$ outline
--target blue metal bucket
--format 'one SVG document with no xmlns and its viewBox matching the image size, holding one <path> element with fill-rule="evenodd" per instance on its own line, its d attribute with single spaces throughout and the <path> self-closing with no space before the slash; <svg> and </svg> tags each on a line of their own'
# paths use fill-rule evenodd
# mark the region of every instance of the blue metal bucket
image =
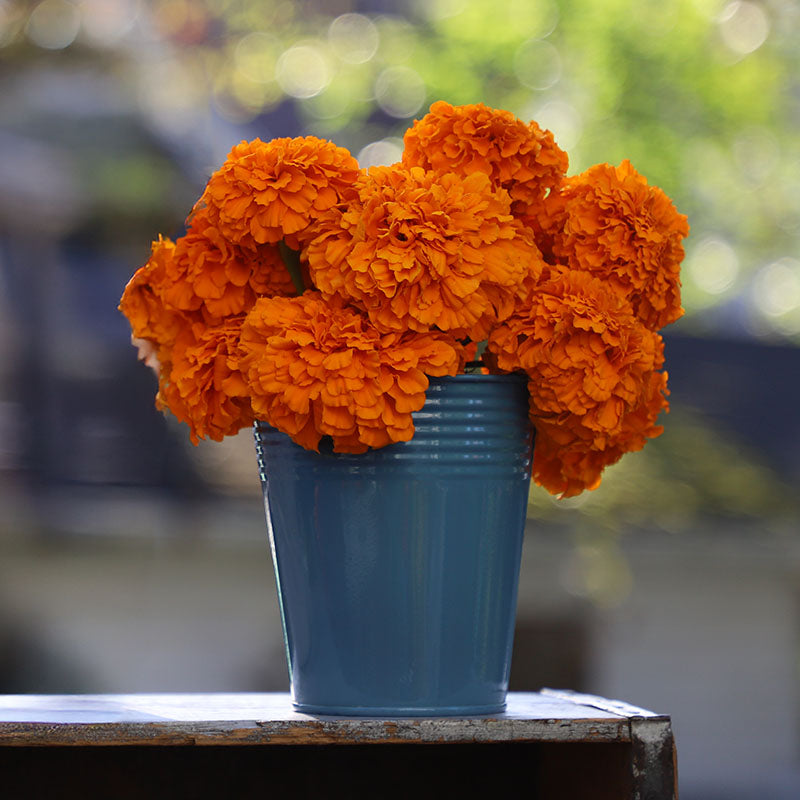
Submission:
<svg viewBox="0 0 800 800">
<path fill-rule="evenodd" d="M 470 375 L 431 380 L 424 409 L 414 415 L 416 432 L 412 441 L 357 455 L 335 454 L 322 446 L 320 454 L 303 449 L 265 423 L 256 423 L 256 441 L 295 708 L 308 713 L 371 716 L 470 715 L 502 711 L 506 703 L 522 543 L 530 476 L 532 442 L 525 377 Z"/>
</svg>

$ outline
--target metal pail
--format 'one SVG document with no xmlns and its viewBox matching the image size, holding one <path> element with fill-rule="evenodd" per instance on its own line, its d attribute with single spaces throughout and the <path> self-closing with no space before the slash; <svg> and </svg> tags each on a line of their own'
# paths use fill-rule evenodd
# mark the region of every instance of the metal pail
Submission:
<svg viewBox="0 0 800 800">
<path fill-rule="evenodd" d="M 318 714 L 385 716 L 467 715 L 499 712 L 505 707 L 511 656 L 522 543 L 531 470 L 532 439 L 525 377 L 470 375 L 430 380 L 426 404 L 414 417 L 416 431 L 413 440 L 357 455 L 333 453 L 323 440 L 320 453 L 307 451 L 265 423 L 256 423 L 256 442 L 285 637 L 293 701 L 297 710 Z"/>
</svg>

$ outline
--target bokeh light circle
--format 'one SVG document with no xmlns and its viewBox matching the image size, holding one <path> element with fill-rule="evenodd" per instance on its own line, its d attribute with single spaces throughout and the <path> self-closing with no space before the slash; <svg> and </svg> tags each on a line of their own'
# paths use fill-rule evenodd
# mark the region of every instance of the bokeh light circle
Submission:
<svg viewBox="0 0 800 800">
<path fill-rule="evenodd" d="M 355 13 L 348 13 L 339 16 L 332 21 L 328 30 L 328 40 L 334 54 L 342 61 L 352 64 L 362 64 L 371 60 L 376 54 L 379 44 L 379 35 L 378 30 L 372 21 L 364 15 Z"/>
<path fill-rule="evenodd" d="M 747 0 L 735 0 L 727 5 L 720 15 L 718 22 L 722 39 L 726 46 L 735 53 L 743 56 L 755 51 L 765 43 L 770 31 L 770 23 L 765 11 L 761 5 Z"/>
<path fill-rule="evenodd" d="M 299 99 L 314 97 L 325 89 L 332 77 L 332 71 L 321 49 L 313 44 L 302 44 L 291 47 L 282 53 L 277 62 L 276 69 L 276 79 L 285 93 Z"/>
<path fill-rule="evenodd" d="M 413 117 L 422 107 L 426 98 L 426 89 L 425 84 L 420 75 L 414 70 L 405 66 L 393 66 L 382 71 L 375 82 L 375 99 L 384 112 L 393 117 L 400 118 Z"/>
<path fill-rule="evenodd" d="M 774 262 L 761 269 L 754 280 L 753 290 L 754 300 L 759 310 L 764 314 L 771 317 L 777 317 L 788 313 L 800 308 L 800 261 L 787 257 Z"/>
<path fill-rule="evenodd" d="M 399 162 L 402 156 L 403 146 L 402 140 L 390 138 L 370 143 L 359 151 L 357 158 L 360 168 L 367 168 L 373 166 L 388 166 L 393 164 Z"/>
<path fill-rule="evenodd" d="M 738 277 L 740 264 L 736 252 L 729 242 L 718 236 L 707 236 L 696 246 L 687 261 L 686 269 L 694 285 L 706 293 L 712 295 L 718 295 L 728 290 L 734 283 Z"/>
<path fill-rule="evenodd" d="M 568 152 L 575 147 L 581 136 L 583 128 L 583 121 L 579 112 L 572 104 L 560 101 L 551 101 L 539 107 L 531 114 L 527 115 L 536 121 L 539 126 L 552 132 L 559 146 Z"/>
<path fill-rule="evenodd" d="M 237 70 L 251 80 L 260 83 L 266 83 L 275 80 L 278 55 L 280 51 L 280 43 L 276 37 L 263 32 L 253 32 L 244 36 L 235 47 L 234 54 L 234 61 Z"/>
<path fill-rule="evenodd" d="M 520 45 L 514 56 L 514 71 L 520 83 L 532 89 L 541 90 L 547 89 L 555 85 L 560 79 L 562 71 L 561 57 L 556 47 L 548 41 L 535 39 L 530 39 Z"/>
<path fill-rule="evenodd" d="M 34 8 L 28 19 L 25 30 L 30 41 L 41 48 L 55 50 L 64 49 L 73 43 L 80 29 L 81 17 L 79 10 L 74 4 L 65 0 L 45 0 Z"/>
</svg>

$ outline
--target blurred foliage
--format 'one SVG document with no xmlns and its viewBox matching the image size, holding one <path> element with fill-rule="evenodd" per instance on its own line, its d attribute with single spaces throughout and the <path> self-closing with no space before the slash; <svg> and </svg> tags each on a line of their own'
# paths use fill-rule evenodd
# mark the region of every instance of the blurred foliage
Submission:
<svg viewBox="0 0 800 800">
<path fill-rule="evenodd" d="M 490 10 L 482 0 L 331 0 L 41 0 L 0 0 L 0 68 L 4 71 L 51 55 L 63 64 L 92 58 L 140 116 L 196 149 L 210 147 L 201 168 L 208 174 L 238 137 L 313 134 L 332 138 L 368 162 L 396 159 L 404 130 L 438 98 L 455 103 L 485 102 L 551 128 L 570 155 L 573 173 L 599 162 L 619 163 L 625 157 L 671 196 L 692 224 L 684 273 L 685 330 L 702 332 L 733 328 L 753 334 L 800 338 L 800 139 L 797 135 L 800 107 L 800 3 L 796 0 L 646 0 L 632 5 L 622 0 L 494 0 Z M 109 191 L 116 204 L 143 204 L 135 185 L 121 193 L 114 188 L 146 180 L 151 198 L 165 196 L 146 169 L 132 181 L 122 173 Z M 209 131 L 209 119 L 229 125 L 222 134 Z"/>
<path fill-rule="evenodd" d="M 150 238 L 176 232 L 207 176 L 239 139 L 316 134 L 348 147 L 364 165 L 398 159 L 404 130 L 438 98 L 455 103 L 484 102 L 550 128 L 569 155 L 573 174 L 599 162 L 619 163 L 625 157 L 671 196 L 692 225 L 684 271 L 685 318 L 675 326 L 687 332 L 781 337 L 800 344 L 800 18 L 800 0 L 542 0 L 293 0 L 0 0 L 0 135 L 6 138 L 0 170 L 16 200 L 7 209 L 0 198 L 0 218 L 24 224 L 19 208 L 41 223 L 52 209 L 70 208 L 57 231 L 91 238 L 144 259 Z M 609 471 L 602 490 L 555 506 L 543 492 L 533 492 L 532 516 L 577 526 L 585 518 L 610 527 L 650 525 L 679 532 L 700 514 L 752 520 L 767 513 L 776 520 L 797 511 L 789 491 L 724 433 L 676 407 L 662 436 Z M 34 203 L 54 195 L 37 217 Z M 46 175 L 45 192 L 30 191 Z"/>
<path fill-rule="evenodd" d="M 694 529 L 699 518 L 763 524 L 779 532 L 800 515 L 800 500 L 791 486 L 783 481 L 758 453 L 743 447 L 734 433 L 720 430 L 713 423 L 696 412 L 682 409 L 673 411 L 664 420 L 664 433 L 639 452 L 630 454 L 605 471 L 601 491 L 587 492 L 569 500 L 555 500 L 538 488 L 532 489 L 528 514 L 530 518 L 580 527 L 581 517 L 591 517 L 594 525 L 605 522 L 611 530 L 646 528 L 678 533 Z"/>
<path fill-rule="evenodd" d="M 800 515 L 800 499 L 795 491 L 758 452 L 745 448 L 735 433 L 723 430 L 697 412 L 675 409 L 664 420 L 665 432 L 639 452 L 627 454 L 618 464 L 606 469 L 600 488 L 566 500 L 557 500 L 536 485 L 531 488 L 528 511 L 532 534 L 568 536 L 573 540 L 573 550 L 561 579 L 571 593 L 588 599 L 599 606 L 614 607 L 625 601 L 632 589 L 633 578 L 625 551 L 625 536 L 638 531 L 658 531 L 678 537 L 684 534 L 695 537 L 700 530 L 731 539 L 741 532 L 750 538 L 754 533 L 763 541 L 796 535 L 796 521 Z"/>
</svg>

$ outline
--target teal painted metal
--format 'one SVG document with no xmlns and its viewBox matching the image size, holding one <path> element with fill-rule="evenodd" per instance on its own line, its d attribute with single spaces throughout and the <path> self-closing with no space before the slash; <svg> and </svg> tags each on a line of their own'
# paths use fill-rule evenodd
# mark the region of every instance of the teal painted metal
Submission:
<svg viewBox="0 0 800 800">
<path fill-rule="evenodd" d="M 264 423 L 256 423 L 256 441 L 287 650 L 293 700 L 298 710 L 319 714 L 382 716 L 468 715 L 503 711 L 507 691 L 523 534 L 530 477 L 532 442 L 524 377 L 475 375 L 431 379 L 425 407 L 414 415 L 416 431 L 413 440 L 362 454 L 334 454 L 324 439 L 319 453 L 306 451 Z"/>
</svg>

